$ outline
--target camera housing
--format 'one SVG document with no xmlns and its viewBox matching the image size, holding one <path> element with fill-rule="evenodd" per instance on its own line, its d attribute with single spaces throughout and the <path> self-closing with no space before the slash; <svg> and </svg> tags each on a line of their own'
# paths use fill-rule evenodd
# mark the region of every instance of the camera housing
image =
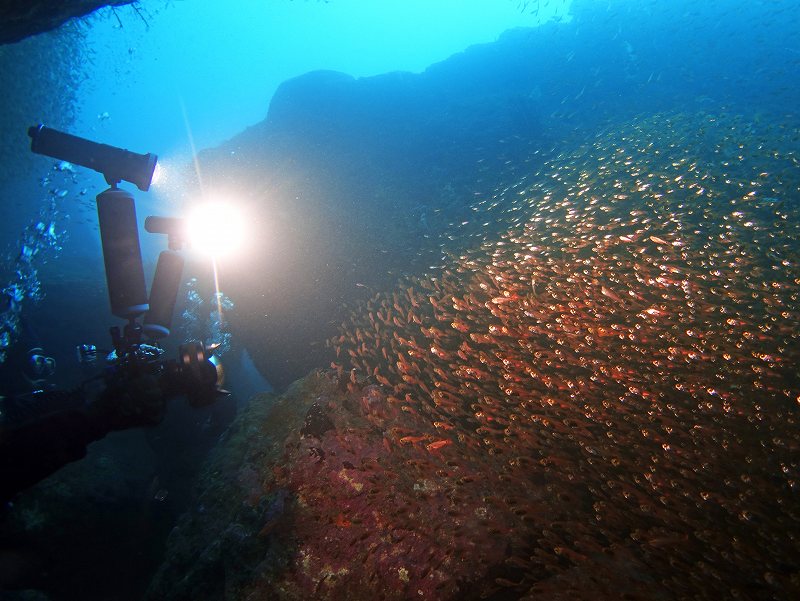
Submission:
<svg viewBox="0 0 800 601">
<path fill-rule="evenodd" d="M 124 149 L 98 143 L 39 125 L 28 128 L 33 152 L 86 167 L 102 173 L 111 188 L 97 195 L 97 205 L 107 284 L 112 313 L 128 322 L 122 329 L 116 326 L 109 328 L 114 349 L 109 358 L 109 368 L 105 375 L 107 386 L 113 386 L 139 374 L 149 374 L 157 376 L 165 393 L 169 395 L 185 395 L 192 406 L 199 407 L 213 403 L 219 396 L 227 394 L 221 387 L 224 374 L 220 363 L 200 341 L 181 345 L 177 360 L 162 360 L 163 349 L 156 343 L 144 342 L 145 338 L 156 341 L 169 335 L 172 317 L 185 261 L 175 250 L 182 244 L 184 224 L 182 219 L 149 217 L 146 224 L 147 231 L 168 234 L 170 249 L 160 254 L 149 298 L 145 282 L 134 199 L 130 193 L 117 187 L 121 181 L 128 181 L 144 192 L 150 188 L 157 160 L 155 153 L 137 154 Z M 79 356 L 89 364 L 96 355 L 96 346 L 85 345 L 79 348 Z M 136 320 L 144 314 L 143 325 Z"/>
</svg>

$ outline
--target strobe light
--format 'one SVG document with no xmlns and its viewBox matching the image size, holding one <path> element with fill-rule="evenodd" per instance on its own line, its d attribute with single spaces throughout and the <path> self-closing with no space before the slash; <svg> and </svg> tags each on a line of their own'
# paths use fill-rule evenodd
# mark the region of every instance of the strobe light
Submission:
<svg viewBox="0 0 800 601">
<path fill-rule="evenodd" d="M 114 186 L 121 181 L 126 181 L 136 185 L 141 191 L 147 191 L 151 184 L 157 161 L 157 156 L 151 153 L 139 154 L 123 149 L 95 142 L 46 127 L 42 123 L 28 128 L 28 134 L 31 138 L 31 150 L 36 153 L 90 168 L 103 174 L 109 185 Z"/>
</svg>

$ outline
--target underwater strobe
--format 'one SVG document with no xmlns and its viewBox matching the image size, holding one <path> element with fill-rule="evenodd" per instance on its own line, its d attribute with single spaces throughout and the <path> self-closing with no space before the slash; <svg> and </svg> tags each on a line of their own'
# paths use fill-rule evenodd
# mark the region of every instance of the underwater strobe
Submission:
<svg viewBox="0 0 800 601">
<path fill-rule="evenodd" d="M 116 327 L 111 329 L 116 355 L 121 357 L 138 347 L 142 335 L 152 339 L 159 339 L 169 335 L 172 317 L 184 266 L 184 259 L 172 250 L 161 252 L 148 300 L 138 232 L 134 198 L 130 193 L 117 187 L 121 181 L 131 182 L 144 192 L 150 188 L 158 157 L 152 153 L 141 154 L 95 142 L 48 128 L 40 124 L 28 129 L 33 152 L 93 169 L 103 174 L 110 188 L 97 195 L 96 200 L 107 284 L 112 314 L 128 321 L 123 335 Z M 144 326 L 137 324 L 136 319 L 144 314 Z"/>
</svg>

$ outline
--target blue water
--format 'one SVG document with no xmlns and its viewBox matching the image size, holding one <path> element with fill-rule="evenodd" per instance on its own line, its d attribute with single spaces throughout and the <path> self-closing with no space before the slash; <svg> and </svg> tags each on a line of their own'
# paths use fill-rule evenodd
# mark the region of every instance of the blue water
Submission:
<svg viewBox="0 0 800 601">
<path fill-rule="evenodd" d="M 108 327 L 119 323 L 108 307 L 94 197 L 107 186 L 99 173 L 30 153 L 27 127 L 39 122 L 96 141 L 159 156 L 159 176 L 148 193 L 135 191 L 140 227 L 146 215 L 184 216 L 212 188 L 225 189 L 232 204 L 244 210 L 251 228 L 239 254 L 219 262 L 216 281 L 210 259 L 190 249 L 167 351 L 192 338 L 216 344 L 228 367 L 230 399 L 200 412 L 174 405 L 160 429 L 124 433 L 97 444 L 86 461 L 101 471 L 110 465 L 107 494 L 129 514 L 146 513 L 151 536 L 143 536 L 133 551 L 148 558 L 132 570 L 130 590 L 142 592 L 157 563 L 167 534 L 192 497 L 192 480 L 222 431 L 253 394 L 287 382 L 329 362 L 322 345 L 357 303 L 390 288 L 399 276 L 435 273 L 461 252 L 492 239 L 520 223 L 512 196 L 541 175 L 539 161 L 588 145 L 617 126 L 660 113 L 719 115 L 739 125 L 743 139 L 769 130 L 777 166 L 795 165 L 775 176 L 793 193 L 777 201 L 796 205 L 800 90 L 800 5 L 794 0 L 563 0 L 328 0 L 249 0 L 227 4 L 206 0 L 152 0 L 102 11 L 0 50 L 0 83 L 6 105 L 0 116 L 0 292 L 0 394 L 24 389 L 19 358 L 32 346 L 42 346 L 58 365 L 51 386 L 73 387 L 88 376 L 75 357 L 75 345 L 89 342 L 108 349 Z M 41 534 L 22 535 L 35 551 L 18 561 L 28 566 L 25 578 L 4 578 L 1 586 L 49 590 L 53 599 L 72 599 L 87 575 L 29 576 L 42 551 Z M 166 238 L 140 230 L 146 278 L 149 283 Z M 744 154 L 732 139 L 728 148 L 696 148 L 698 157 Z M 101 599 L 114 584 L 104 581 L 85 598 Z M 90 546 L 97 555 L 114 542 L 97 537 Z M 131 538 L 137 528 L 128 523 L 119 536 Z M 39 514 L 25 516 L 34 531 Z"/>
<path fill-rule="evenodd" d="M 62 28 L 4 49 L 9 66 L 24 57 L 19 75 L 8 71 L 17 107 L 4 119 L 3 130 L 9 132 L 7 166 L 2 183 L 6 196 L 18 201 L 4 204 L 2 236 L 7 258 L 12 259 L 21 243 L 23 228 L 43 226 L 56 232 L 58 252 L 43 241 L 41 253 L 23 266 L 29 272 L 32 264 L 38 273 L 6 276 L 10 287 L 23 276 L 23 285 L 36 290 L 20 302 L 21 306 L 46 295 L 42 279 L 62 277 L 77 260 L 91 267 L 69 277 L 100 277 L 101 263 L 93 196 L 104 188 L 102 178 L 85 170 L 53 171 L 53 161 L 25 153 L 25 132 L 29 125 L 39 121 L 82 137 L 144 153 L 159 154 L 160 184 L 138 198 L 138 217 L 148 214 L 176 215 L 197 196 L 197 190 L 184 190 L 176 173 L 192 162 L 193 153 L 222 142 L 264 119 L 274 90 L 284 81 L 312 70 L 329 69 L 363 77 L 394 71 L 418 72 L 472 44 L 492 41 L 508 27 L 534 25 L 552 15 L 565 15 L 568 3 L 558 2 L 536 14 L 521 10 L 512 1 L 497 7 L 487 2 L 441 2 L 434 9 L 424 2 L 382 3 L 380 8 L 366 8 L 362 2 L 287 2 L 237 2 L 232 8 L 213 2 L 155 2 L 104 10 Z M 149 277 L 164 240 L 143 236 L 142 243 Z M 15 307 L 3 328 L 0 347 L 16 338 L 19 307 Z M 40 220 L 38 205 L 54 205 L 58 209 Z M 85 324 L 87 339 L 105 335 L 91 324 Z M 57 266 L 46 262 L 57 254 L 62 260 Z M 64 94 L 60 106 L 54 97 Z"/>
</svg>

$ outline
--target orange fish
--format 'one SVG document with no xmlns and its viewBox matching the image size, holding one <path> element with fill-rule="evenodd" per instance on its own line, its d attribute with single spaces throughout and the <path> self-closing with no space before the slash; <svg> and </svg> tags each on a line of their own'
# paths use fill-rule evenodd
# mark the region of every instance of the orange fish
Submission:
<svg viewBox="0 0 800 601">
<path fill-rule="evenodd" d="M 441 440 L 435 441 L 426 445 L 427 451 L 434 451 L 442 448 L 445 446 L 452 444 L 452 441 L 448 439 Z"/>
<path fill-rule="evenodd" d="M 601 293 L 605 296 L 618 303 L 622 303 L 622 299 L 611 290 L 605 287 L 606 286 L 601 286 Z"/>
<path fill-rule="evenodd" d="M 429 436 L 424 435 L 420 436 L 405 436 L 399 439 L 400 444 L 415 444 L 427 440 Z"/>
<path fill-rule="evenodd" d="M 350 527 L 353 523 L 342 514 L 340 513 L 336 518 L 334 522 L 336 526 L 341 527 Z"/>
</svg>

